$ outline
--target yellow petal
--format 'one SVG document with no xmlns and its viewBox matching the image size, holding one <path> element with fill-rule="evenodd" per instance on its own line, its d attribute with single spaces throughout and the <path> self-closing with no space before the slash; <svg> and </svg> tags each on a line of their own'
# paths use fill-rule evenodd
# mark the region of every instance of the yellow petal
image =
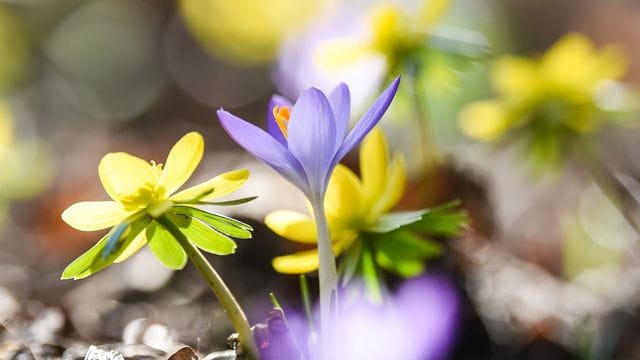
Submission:
<svg viewBox="0 0 640 360">
<path fill-rule="evenodd" d="M 383 4 L 374 9 L 371 20 L 373 41 L 372 42 L 373 47 L 378 51 L 384 54 L 391 54 L 397 46 L 410 32 L 409 20 L 398 6 L 390 4 Z"/>
<path fill-rule="evenodd" d="M 272 265 L 276 271 L 286 274 L 301 274 L 311 272 L 318 268 L 318 254 L 317 250 L 307 250 L 287 255 L 276 257 L 272 260 Z M 350 234 L 344 233 L 341 239 L 333 243 L 333 248 L 334 256 L 337 257 L 352 244 L 356 237 L 356 233 L 351 232 Z"/>
<path fill-rule="evenodd" d="M 134 239 L 120 255 L 114 262 L 119 263 L 124 261 L 137 252 L 147 243 L 147 239 L 144 230 L 139 234 Z"/>
<path fill-rule="evenodd" d="M 403 195 L 406 182 L 406 168 L 404 160 L 401 156 L 395 156 L 388 170 L 389 176 L 384 192 L 374 204 L 373 202 L 373 217 L 368 219 L 371 221 L 376 220 L 378 216 L 386 213 L 394 207 Z"/>
<path fill-rule="evenodd" d="M 452 0 L 423 0 L 423 5 L 420 12 L 417 23 L 417 30 L 421 32 L 427 32 L 444 14 L 449 7 Z"/>
<path fill-rule="evenodd" d="M 479 101 L 468 104 L 464 107 L 459 115 L 459 123 L 462 130 L 469 137 L 480 140 L 489 141 L 496 139 L 502 135 L 510 126 L 511 122 L 502 104 L 496 101 Z"/>
<path fill-rule="evenodd" d="M 119 202 L 130 201 L 126 198 L 137 197 L 139 194 L 139 190 L 157 183 L 155 174 L 151 164 L 139 158 L 123 152 L 106 154 L 102 159 L 99 166 L 99 176 L 105 190 L 111 198 Z"/>
<path fill-rule="evenodd" d="M 378 128 L 374 128 L 363 140 L 359 154 L 363 190 L 368 199 L 376 199 L 383 193 L 387 182 L 388 154 L 387 145 L 382 131 Z"/>
<path fill-rule="evenodd" d="M 248 170 L 244 169 L 240 169 L 221 174 L 205 182 L 179 192 L 171 197 L 171 200 L 178 202 L 184 202 L 196 199 L 203 201 L 207 201 L 224 196 L 233 192 L 243 185 L 250 175 Z"/>
<path fill-rule="evenodd" d="M 628 67 L 628 62 L 621 50 L 617 47 L 613 46 L 608 46 L 601 50 L 595 60 L 597 64 L 595 67 L 597 70 L 597 76 L 601 79 L 620 79 L 626 71 Z"/>
<path fill-rule="evenodd" d="M 491 79 L 493 85 L 497 92 L 506 97 L 522 99 L 527 99 L 535 96 L 538 85 L 537 64 L 528 59 L 511 56 L 505 56 L 498 61 L 494 67 L 492 72 Z"/>
<path fill-rule="evenodd" d="M 317 235 L 315 223 L 309 216 L 293 211 L 283 210 L 279 210 L 270 213 L 266 216 L 264 221 L 267 226 L 268 227 L 277 234 L 287 239 L 301 243 L 314 244 L 317 242 Z"/>
<path fill-rule="evenodd" d="M 318 255 L 317 250 L 310 250 L 306 251 L 303 251 L 288 255 L 276 257 L 272 260 L 272 265 L 277 272 L 288 274 L 302 274 L 314 271 L 314 270 L 318 269 Z"/>
<path fill-rule="evenodd" d="M 202 158 L 204 150 L 204 141 L 202 135 L 196 132 L 190 132 L 184 136 L 172 147 L 159 180 L 159 184 L 165 188 L 167 195 L 172 194 L 186 182 L 195 170 Z"/>
<path fill-rule="evenodd" d="M 62 214 L 62 219 L 68 224 L 78 230 L 85 231 L 92 231 L 99 230 L 115 226 L 132 214 L 132 212 L 125 211 L 122 205 L 113 201 L 92 201 L 90 202 L 82 202 L 74 204 L 65 210 Z"/>
<path fill-rule="evenodd" d="M 549 84 L 567 92 L 565 95 L 580 99 L 580 95 L 588 100 L 595 89 L 601 81 L 609 79 L 617 79 L 622 76 L 626 68 L 626 63 L 622 54 L 614 47 L 608 47 L 601 51 L 597 51 L 590 39 L 579 33 L 569 33 L 556 42 L 553 47 L 546 52 L 541 60 L 542 73 Z"/>
<path fill-rule="evenodd" d="M 354 222 L 358 222 L 362 220 L 363 216 L 363 208 L 366 204 L 364 202 L 364 191 L 362 185 L 356 175 L 350 169 L 340 164 L 335 169 L 330 179 L 325 196 L 325 212 L 331 227 L 333 225 L 339 227 L 350 226 L 355 226 Z"/>
</svg>

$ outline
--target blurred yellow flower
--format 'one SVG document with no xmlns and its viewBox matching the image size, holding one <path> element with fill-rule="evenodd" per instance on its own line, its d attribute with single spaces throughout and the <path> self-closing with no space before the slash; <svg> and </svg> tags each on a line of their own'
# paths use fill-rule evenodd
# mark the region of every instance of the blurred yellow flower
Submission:
<svg viewBox="0 0 640 360">
<path fill-rule="evenodd" d="M 461 112 L 459 117 L 460 125 L 464 133 L 473 138 L 485 141 L 496 140 L 513 128 L 529 126 L 541 136 L 559 137 L 567 133 L 574 135 L 589 134 L 596 130 L 601 123 L 596 102 L 598 90 L 612 80 L 620 80 L 626 69 L 627 65 L 623 56 L 617 48 L 610 46 L 597 50 L 587 37 L 576 33 L 571 33 L 563 37 L 540 58 L 536 60 L 513 56 L 506 56 L 498 60 L 491 75 L 491 83 L 497 94 L 497 98 L 470 103 Z"/>
<path fill-rule="evenodd" d="M 272 59 L 276 54 L 281 42 L 285 36 L 293 33 L 319 13 L 328 1 L 272 0 L 268 1 L 258 0 L 180 0 L 180 10 L 187 25 L 204 48 L 217 58 L 237 64 L 257 64 L 266 62 Z"/>
<path fill-rule="evenodd" d="M 420 2 L 415 14 L 410 14 L 398 5 L 386 3 L 377 6 L 371 11 L 369 20 L 370 30 L 369 38 L 364 41 L 353 39 L 340 38 L 326 43 L 318 50 L 318 59 L 320 63 L 330 68 L 339 67 L 349 62 L 373 53 L 383 55 L 387 62 L 388 69 L 393 69 L 401 58 L 423 44 L 424 40 L 433 26 L 442 16 L 450 5 L 451 0 L 426 0 Z"/>
<path fill-rule="evenodd" d="M 389 159 L 387 145 L 382 131 L 376 128 L 363 141 L 360 152 L 361 180 L 349 169 L 341 164 L 337 166 L 330 179 L 325 199 L 326 214 L 336 256 L 339 255 L 351 245 L 361 231 L 366 230 L 396 205 L 404 191 L 405 177 L 405 168 L 402 158 L 398 156 Z M 266 225 L 279 235 L 293 241 L 311 245 L 317 243 L 316 227 L 312 217 L 294 211 L 280 210 L 268 214 L 265 219 Z M 318 251 L 314 249 L 274 258 L 272 264 L 278 272 L 290 274 L 308 273 L 318 268 Z"/>
</svg>

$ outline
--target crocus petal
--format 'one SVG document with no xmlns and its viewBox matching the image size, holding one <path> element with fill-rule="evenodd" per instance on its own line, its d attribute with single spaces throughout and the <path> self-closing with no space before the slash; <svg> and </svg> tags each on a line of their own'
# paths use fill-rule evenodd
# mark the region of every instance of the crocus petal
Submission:
<svg viewBox="0 0 640 360">
<path fill-rule="evenodd" d="M 316 194 L 323 191 L 326 182 L 329 169 L 336 150 L 336 126 L 332 109 L 325 95 L 319 89 L 311 88 L 301 93 L 292 111 L 288 127 L 288 149 L 298 160 L 304 169 L 311 188 L 311 192 Z"/>
<path fill-rule="evenodd" d="M 369 135 L 364 138 L 359 154 L 360 159 L 361 173 L 363 187 L 367 197 L 372 201 L 381 196 L 385 189 L 387 183 L 388 153 L 387 145 L 383 134 L 380 129 L 374 128 Z"/>
<path fill-rule="evenodd" d="M 124 261 L 139 251 L 143 246 L 147 244 L 147 239 L 145 231 L 141 231 L 124 250 L 114 261 L 114 263 L 119 263 Z"/>
<path fill-rule="evenodd" d="M 281 96 L 277 95 L 273 95 L 270 100 L 268 105 L 267 114 L 267 127 L 268 133 L 286 147 L 287 145 L 287 141 L 275 120 L 273 113 L 274 106 L 280 106 L 278 107 L 286 106 L 291 107 L 292 103 L 287 99 Z"/>
<path fill-rule="evenodd" d="M 397 77 L 385 90 L 358 122 L 353 129 L 349 132 L 334 159 L 332 164 L 337 164 L 347 153 L 361 141 L 372 128 L 376 125 L 388 108 L 396 93 L 400 82 L 400 77 Z"/>
<path fill-rule="evenodd" d="M 113 201 L 92 201 L 88 202 L 81 202 L 74 204 L 65 210 L 62 214 L 62 219 L 68 224 L 78 230 L 85 231 L 94 231 L 112 227 L 126 219 L 132 212 L 125 211 L 122 205 Z"/>
<path fill-rule="evenodd" d="M 338 140 L 338 146 L 340 145 L 346 134 L 348 128 L 350 115 L 350 94 L 348 86 L 342 82 L 332 91 L 328 98 L 330 104 L 333 112 L 336 125 L 336 137 Z"/>
<path fill-rule="evenodd" d="M 325 211 L 331 225 L 335 223 L 346 228 L 353 228 L 358 226 L 357 222 L 362 220 L 363 216 L 364 198 L 362 185 L 356 175 L 349 169 L 345 166 L 338 164 L 333 173 L 330 179 L 325 196 Z"/>
<path fill-rule="evenodd" d="M 171 200 L 175 202 L 186 202 L 194 200 L 206 201 L 221 197 L 231 193 L 235 191 L 244 184 L 250 175 L 248 170 L 244 169 L 240 169 L 221 174 L 205 182 L 181 191 L 171 197 Z"/>
<path fill-rule="evenodd" d="M 301 243 L 312 244 L 317 243 L 317 235 L 315 223 L 309 216 L 293 211 L 280 210 L 269 213 L 266 217 L 264 221 L 267 226 L 268 227 L 277 234 L 287 239 Z"/>
<path fill-rule="evenodd" d="M 288 255 L 276 257 L 272 260 L 272 265 L 277 272 L 285 274 L 302 274 L 314 271 L 318 269 L 318 254 L 317 250 L 309 250 L 307 251 L 303 251 Z"/>
<path fill-rule="evenodd" d="M 104 156 L 99 165 L 99 176 L 105 190 L 111 198 L 119 202 L 126 201 L 126 198 L 138 194 L 139 190 L 147 185 L 156 183 L 156 177 L 151 164 L 139 158 L 123 152 L 111 153 Z"/>
<path fill-rule="evenodd" d="M 225 130 L 234 140 L 237 143 L 255 157 L 264 162 L 271 167 L 304 192 L 308 192 L 308 183 L 302 167 L 298 160 L 280 143 L 270 135 L 254 125 L 235 116 L 223 110 L 218 110 L 217 112 L 220 122 Z"/>
<path fill-rule="evenodd" d="M 202 158 L 204 150 L 204 141 L 202 135 L 196 132 L 190 132 L 181 138 L 172 148 L 169 154 L 159 180 L 159 184 L 165 188 L 167 195 L 172 194 L 186 182 L 192 174 L 200 162 Z"/>
<path fill-rule="evenodd" d="M 154 222 L 153 222 L 147 227 L 146 232 L 150 250 L 162 264 L 171 269 L 177 270 L 183 268 L 186 264 L 187 260 L 187 256 L 184 250 L 173 236 L 166 229 Z"/>
</svg>

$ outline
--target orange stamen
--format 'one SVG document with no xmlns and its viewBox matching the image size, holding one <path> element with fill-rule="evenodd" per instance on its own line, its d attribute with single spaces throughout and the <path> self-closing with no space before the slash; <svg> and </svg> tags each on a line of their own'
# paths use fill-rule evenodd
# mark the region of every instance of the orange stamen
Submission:
<svg viewBox="0 0 640 360">
<path fill-rule="evenodd" d="M 272 111 L 273 111 L 273 115 L 276 122 L 280 130 L 286 139 L 288 135 L 288 126 L 290 115 L 290 111 L 289 107 L 285 106 L 279 107 L 281 106 L 275 106 Z"/>
</svg>

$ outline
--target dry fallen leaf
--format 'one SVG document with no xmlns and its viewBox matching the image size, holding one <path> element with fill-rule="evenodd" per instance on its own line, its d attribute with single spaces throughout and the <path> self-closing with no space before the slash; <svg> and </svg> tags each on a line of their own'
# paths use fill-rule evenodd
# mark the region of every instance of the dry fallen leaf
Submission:
<svg viewBox="0 0 640 360">
<path fill-rule="evenodd" d="M 167 360 L 198 360 L 198 357 L 196 353 L 190 347 L 186 346 L 181 348 L 172 354 L 167 357 Z"/>
</svg>

